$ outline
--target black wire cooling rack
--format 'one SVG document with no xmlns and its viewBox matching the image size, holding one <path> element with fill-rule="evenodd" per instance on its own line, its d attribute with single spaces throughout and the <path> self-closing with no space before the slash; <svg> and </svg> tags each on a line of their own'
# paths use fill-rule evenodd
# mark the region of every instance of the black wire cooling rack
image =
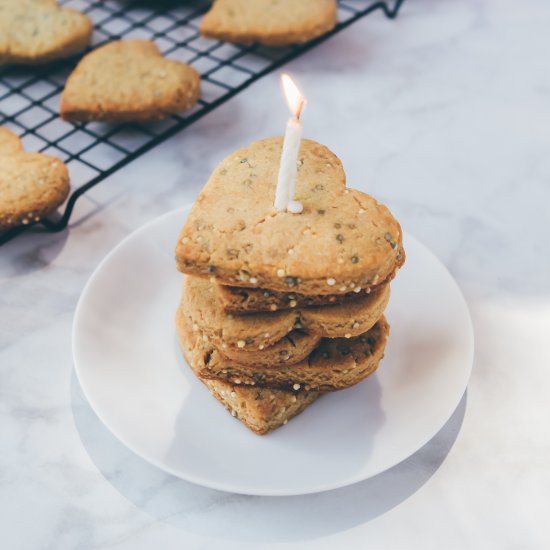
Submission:
<svg viewBox="0 0 550 550">
<path fill-rule="evenodd" d="M 58 115 L 59 100 L 65 81 L 77 62 L 77 58 L 39 67 L 0 67 L 0 126 L 8 127 L 20 136 L 27 151 L 40 151 L 58 157 L 67 164 L 71 178 L 71 193 L 61 216 L 37 222 L 47 231 L 59 231 L 66 228 L 78 198 L 111 174 L 223 103 L 257 80 L 363 17 L 375 11 L 382 11 L 389 19 L 396 16 L 404 0 L 385 1 L 339 0 L 338 23 L 332 32 L 307 44 L 282 48 L 266 48 L 258 45 L 242 46 L 201 38 L 199 32 L 200 19 L 211 4 L 211 0 L 188 0 L 185 4 L 166 1 L 134 2 L 127 0 L 60 0 L 60 4 L 82 11 L 92 19 L 95 28 L 92 41 L 92 48 L 115 39 L 153 39 L 165 57 L 190 63 L 201 75 L 202 96 L 193 109 L 181 114 L 173 115 L 161 122 L 132 124 L 70 123 L 61 120 Z M 0 245 L 7 242 L 34 224 L 29 224 L 0 233 Z"/>
</svg>

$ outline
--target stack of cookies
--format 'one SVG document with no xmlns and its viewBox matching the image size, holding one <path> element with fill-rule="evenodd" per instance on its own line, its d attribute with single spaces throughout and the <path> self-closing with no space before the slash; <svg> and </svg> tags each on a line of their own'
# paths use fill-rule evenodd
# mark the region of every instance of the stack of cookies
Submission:
<svg viewBox="0 0 550 550">
<path fill-rule="evenodd" d="M 389 334 L 389 327 L 383 315 L 390 293 L 389 283 L 404 260 L 401 228 L 387 208 L 368 195 L 345 187 L 345 175 L 339 159 L 323 145 L 307 140 L 301 142 L 295 198 L 305 206 L 302 213 L 275 212 L 273 206 L 282 142 L 280 137 L 257 142 L 225 159 L 216 169 L 195 203 L 180 235 L 176 249 L 177 268 L 186 274 L 181 302 L 176 319 L 179 339 L 188 363 L 214 396 L 235 416 L 256 433 L 264 434 L 282 425 L 324 393 L 345 389 L 363 380 L 378 368 Z"/>
</svg>

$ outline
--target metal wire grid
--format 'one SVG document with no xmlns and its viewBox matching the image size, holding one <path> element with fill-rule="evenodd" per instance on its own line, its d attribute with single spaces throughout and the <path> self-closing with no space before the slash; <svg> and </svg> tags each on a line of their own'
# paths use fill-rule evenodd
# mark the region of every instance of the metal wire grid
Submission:
<svg viewBox="0 0 550 550">
<path fill-rule="evenodd" d="M 391 7 L 387 1 L 345 0 L 339 1 L 338 24 L 332 32 L 307 44 L 282 48 L 266 48 L 258 45 L 242 46 L 201 38 L 199 32 L 199 21 L 212 2 L 208 0 L 189 0 L 183 6 L 162 2 L 138 3 L 121 0 L 60 0 L 61 4 L 85 12 L 94 22 L 92 48 L 115 39 L 153 39 L 165 57 L 190 63 L 201 75 L 202 96 L 195 107 L 184 113 L 173 115 L 161 122 L 133 124 L 83 123 L 67 123 L 58 117 L 59 100 L 66 80 L 76 64 L 77 58 L 39 67 L 0 67 L 0 125 L 8 127 L 20 136 L 27 151 L 40 151 L 58 157 L 66 163 L 70 171 L 72 192 L 60 217 L 38 221 L 48 231 L 59 231 L 67 226 L 77 199 L 108 176 L 229 99 L 255 81 L 361 18 L 380 9 L 389 19 L 396 16 L 404 0 L 395 0 Z M 26 225 L 0 233 L 0 245 L 12 239 L 31 225 Z"/>
</svg>

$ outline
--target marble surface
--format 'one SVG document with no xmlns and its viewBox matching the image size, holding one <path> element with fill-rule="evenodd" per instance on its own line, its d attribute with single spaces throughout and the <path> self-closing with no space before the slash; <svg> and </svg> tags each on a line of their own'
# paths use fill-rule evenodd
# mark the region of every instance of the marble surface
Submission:
<svg viewBox="0 0 550 550">
<path fill-rule="evenodd" d="M 390 22 L 378 15 L 364 20 L 290 65 L 309 98 L 304 135 L 329 145 L 343 160 L 350 184 L 370 192 L 390 206 L 405 228 L 431 247 L 457 278 L 471 309 L 477 341 L 474 368 L 468 391 L 451 419 L 434 439 L 404 463 L 372 479 L 344 489 L 316 495 L 288 498 L 247 497 L 205 489 L 171 477 L 134 456 L 103 427 L 84 399 L 73 372 L 70 337 L 73 312 L 83 285 L 101 258 L 124 236 L 150 219 L 193 200 L 216 162 L 236 147 L 282 131 L 286 117 L 275 75 L 270 75 L 205 118 L 113 176 L 80 202 L 70 230 L 56 235 L 28 234 L 0 249 L 0 529 L 5 550 L 49 549 L 252 548 L 448 548 L 542 549 L 550 547 L 550 431 L 548 399 L 550 392 L 550 256 L 548 252 L 550 185 L 550 74 L 548 67 L 550 4 L 543 0 L 408 0 L 398 21 Z"/>
</svg>

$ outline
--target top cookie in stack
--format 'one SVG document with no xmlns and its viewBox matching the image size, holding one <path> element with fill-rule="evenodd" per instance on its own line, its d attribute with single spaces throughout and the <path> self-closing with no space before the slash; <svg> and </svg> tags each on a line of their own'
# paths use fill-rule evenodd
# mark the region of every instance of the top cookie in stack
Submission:
<svg viewBox="0 0 550 550">
<path fill-rule="evenodd" d="M 273 207 L 282 143 L 282 138 L 272 138 L 257 142 L 229 156 L 217 167 L 199 196 L 180 235 L 176 249 L 177 268 L 184 273 L 208 278 L 218 284 L 248 288 L 258 306 L 250 306 L 251 300 L 244 300 L 243 311 L 265 310 L 273 292 L 279 306 L 293 293 L 302 301 L 312 296 L 316 304 L 330 303 L 346 294 L 372 290 L 390 280 L 404 261 L 401 228 L 387 208 L 368 195 L 345 186 L 345 175 L 340 160 L 324 146 L 309 140 L 302 140 L 299 156 L 295 199 L 303 203 L 303 213 L 276 212 Z M 264 288 L 270 296 L 257 292 Z M 235 309 L 235 300 L 228 308 Z"/>
<path fill-rule="evenodd" d="M 177 318 L 178 336 L 190 365 L 216 398 L 253 431 L 262 434 L 279 427 L 325 392 L 341 390 L 359 382 L 375 371 L 383 355 L 390 328 L 382 315 L 389 298 L 389 282 L 404 261 L 401 228 L 387 208 L 368 195 L 345 187 L 345 176 L 339 159 L 324 146 L 309 140 L 301 141 L 295 199 L 304 204 L 302 213 L 276 212 L 273 205 L 282 145 L 281 137 L 254 143 L 227 158 L 216 168 L 192 209 L 178 240 L 176 258 L 179 270 L 187 274 Z M 259 407 L 257 400 L 270 401 Z"/>
</svg>

